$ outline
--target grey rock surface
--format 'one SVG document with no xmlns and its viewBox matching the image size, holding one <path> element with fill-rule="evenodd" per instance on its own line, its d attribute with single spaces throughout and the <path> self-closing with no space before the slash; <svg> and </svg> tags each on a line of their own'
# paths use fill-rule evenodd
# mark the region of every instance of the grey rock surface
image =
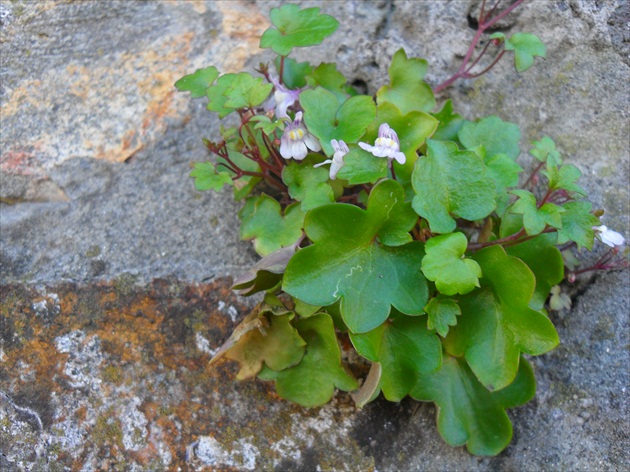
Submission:
<svg viewBox="0 0 630 472">
<path fill-rule="evenodd" d="M 221 275 L 236 275 L 256 260 L 249 244 L 238 240 L 237 206 L 228 192 L 198 194 L 187 177 L 191 162 L 207 158 L 200 138 L 218 136 L 218 122 L 202 105 L 174 92 L 173 81 L 197 68 L 214 65 L 224 72 L 251 70 L 271 56 L 257 48 L 258 38 L 268 25 L 267 11 L 283 2 L 234 0 L 210 2 L 0 2 L 0 114 L 0 282 L 31 287 L 73 282 L 90 287 L 100 281 L 131 279 L 141 286 L 163 276 L 194 285 Z M 90 323 L 50 341 L 60 356 L 58 367 L 67 383 L 36 417 L 27 412 L 47 389 L 26 357 L 17 373 L 8 370 L 9 337 L 0 338 L 0 402 L 0 469 L 52 469 L 55 460 L 73 469 L 98 470 L 106 450 L 93 446 L 92 432 L 113 431 L 113 424 L 94 416 L 83 424 L 72 416 L 85 406 L 103 414 L 112 409 L 122 411 L 120 451 L 131 470 L 175 467 L 187 445 L 197 438 L 195 468 L 250 470 L 363 470 L 629 470 L 628 350 L 629 276 L 628 271 L 585 279 L 569 289 L 574 304 L 571 312 L 553 317 L 563 343 L 558 349 L 534 360 L 538 382 L 537 399 L 511 413 L 516 434 L 511 445 L 497 458 L 476 458 L 444 444 L 436 431 L 434 406 L 407 401 L 395 406 L 379 401 L 358 412 L 338 398 L 332 405 L 311 411 L 285 406 L 256 383 L 221 391 L 226 398 L 215 399 L 221 380 L 206 385 L 207 391 L 182 387 L 186 381 L 160 373 L 157 391 L 176 399 L 163 407 L 183 404 L 182 396 L 195 395 L 220 409 L 221 400 L 234 409 L 219 416 L 225 423 L 173 434 L 136 402 L 146 400 L 145 384 L 130 385 L 120 400 L 118 389 L 99 386 L 103 361 L 114 362 L 89 334 Z M 630 237 L 629 81 L 630 77 L 629 10 L 624 0 L 536 0 L 527 3 L 501 25 L 505 32 L 528 31 L 539 35 L 547 46 L 547 59 L 519 75 L 507 59 L 480 80 L 458 82 L 437 99 L 452 98 L 456 109 L 469 119 L 495 114 L 522 127 L 524 156 L 530 142 L 548 134 L 556 141 L 565 158 L 583 171 L 582 181 L 596 207 L 606 208 L 605 224 Z M 354 1 L 339 2 L 301 1 L 302 6 L 318 6 L 341 21 L 337 34 L 319 47 L 295 53 L 297 60 L 337 61 L 342 72 L 370 94 L 386 82 L 390 58 L 399 47 L 430 62 L 428 79 L 433 86 L 455 72 L 473 34 L 468 16 L 480 3 L 465 1 Z M 255 445 L 250 412 L 261 411 L 266 421 L 278 425 L 290 407 L 292 422 L 276 429 L 287 435 Z M 94 372 L 82 381 L 73 377 L 71 366 Z M 157 450 L 155 462 L 146 462 L 138 450 Z M 32 382 L 35 394 L 19 396 L 21 384 Z M 133 427 L 152 432 L 133 442 Z M 190 355 L 206 360 L 202 341 Z M 126 376 L 134 376 L 128 365 L 121 364 Z M 82 314 L 95 313 L 88 303 Z M 60 314 L 49 310 L 50 321 Z"/>
</svg>

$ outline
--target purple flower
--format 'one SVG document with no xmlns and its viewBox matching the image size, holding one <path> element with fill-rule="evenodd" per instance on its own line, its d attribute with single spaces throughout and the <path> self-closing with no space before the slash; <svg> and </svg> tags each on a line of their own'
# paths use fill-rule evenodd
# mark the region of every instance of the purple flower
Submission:
<svg viewBox="0 0 630 472">
<path fill-rule="evenodd" d="M 294 121 L 287 125 L 281 139 L 280 153 L 283 158 L 290 159 L 303 160 L 306 156 L 308 152 L 307 148 L 316 152 L 321 150 L 321 146 L 319 142 L 306 128 L 302 122 L 302 111 L 296 113 Z"/>
<path fill-rule="evenodd" d="M 335 152 L 332 159 L 328 159 L 323 162 L 317 164 L 313 167 L 319 167 L 326 164 L 331 164 L 330 171 L 330 179 L 335 181 L 336 176 L 339 171 L 345 164 L 343 160 L 344 156 L 349 152 L 349 148 L 343 140 L 338 140 L 332 139 L 331 144 Z"/>
<path fill-rule="evenodd" d="M 298 101 L 301 91 L 300 89 L 294 90 L 289 89 L 279 82 L 279 81 L 275 76 L 270 75 L 270 79 L 274 86 L 273 102 L 270 100 L 264 109 L 268 110 L 275 106 L 275 115 L 277 119 L 288 118 L 287 109 Z M 276 105 L 273 105 L 274 101 Z"/>
<path fill-rule="evenodd" d="M 406 157 L 404 153 L 400 152 L 400 146 L 397 134 L 387 123 L 382 123 L 379 128 L 378 137 L 375 142 L 374 146 L 361 142 L 357 143 L 361 148 L 371 153 L 377 157 L 386 157 L 390 159 L 395 159 L 399 164 L 404 164 L 406 160 Z"/>
</svg>

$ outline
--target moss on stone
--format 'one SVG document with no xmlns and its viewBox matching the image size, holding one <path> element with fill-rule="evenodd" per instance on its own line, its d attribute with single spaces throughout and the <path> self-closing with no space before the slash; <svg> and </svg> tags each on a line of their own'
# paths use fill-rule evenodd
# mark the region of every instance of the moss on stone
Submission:
<svg viewBox="0 0 630 472">
<path fill-rule="evenodd" d="M 111 446 L 117 446 L 121 448 L 123 447 L 122 442 L 123 434 L 121 424 L 119 420 L 113 416 L 113 412 L 100 415 L 97 419 L 96 423 L 91 433 L 92 439 L 97 446 L 102 447 L 106 445 Z"/>
<path fill-rule="evenodd" d="M 127 272 L 122 274 L 117 278 L 115 279 L 113 284 L 114 288 L 120 295 L 127 296 L 134 294 L 134 289 L 137 282 L 137 277 Z"/>
<path fill-rule="evenodd" d="M 101 376 L 103 380 L 107 382 L 112 383 L 118 386 L 122 384 L 124 379 L 124 374 L 122 370 L 118 367 L 113 365 L 109 365 L 102 370 Z"/>
<path fill-rule="evenodd" d="M 100 246 L 96 245 L 92 245 L 85 253 L 86 257 L 90 257 L 91 258 L 99 256 L 101 254 L 101 250 Z"/>
</svg>

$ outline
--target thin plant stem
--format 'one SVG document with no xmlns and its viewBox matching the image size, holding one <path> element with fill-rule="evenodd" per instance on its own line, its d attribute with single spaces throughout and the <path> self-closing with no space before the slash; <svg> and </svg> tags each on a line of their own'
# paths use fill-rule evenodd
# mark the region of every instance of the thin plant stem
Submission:
<svg viewBox="0 0 630 472">
<path fill-rule="evenodd" d="M 468 74 L 475 66 L 483 56 L 486 52 L 492 42 L 488 41 L 485 45 L 483 49 L 469 67 L 465 70 L 464 74 Z"/>
<path fill-rule="evenodd" d="M 519 244 L 526 241 L 538 236 L 538 235 L 546 233 L 556 232 L 558 230 L 552 227 L 548 227 L 540 233 L 535 235 L 527 235 L 524 228 L 518 232 L 506 237 L 487 242 L 481 243 L 472 243 L 468 244 L 467 251 L 475 251 L 490 246 L 499 244 L 503 246 L 510 246 L 515 244 Z"/>
<path fill-rule="evenodd" d="M 542 162 L 538 164 L 538 165 L 530 175 L 523 185 L 522 188 L 525 189 L 529 184 L 532 180 L 538 173 L 544 164 L 544 162 Z"/>
<path fill-rule="evenodd" d="M 279 83 L 282 84 L 283 84 L 283 76 L 285 60 L 285 56 L 281 56 L 280 58 L 279 77 Z"/>
<path fill-rule="evenodd" d="M 469 63 L 473 55 L 479 41 L 486 30 L 503 18 L 508 15 L 516 8 L 526 0 L 518 0 L 493 18 L 488 19 L 482 14 L 485 7 L 485 0 L 484 0 L 477 30 L 470 45 L 461 65 L 455 74 L 434 88 L 434 93 L 438 93 L 453 83 L 458 79 L 467 77 L 467 72 L 470 70 Z M 477 77 L 482 74 L 468 74 L 472 78 Z M 486 68 L 482 73 L 486 72 L 490 69 Z M 502 54 L 499 54 L 498 58 L 502 58 Z M 494 61 L 492 67 L 497 63 Z M 491 11 L 497 6 L 495 5 Z"/>
<path fill-rule="evenodd" d="M 464 78 L 476 78 L 484 74 L 494 67 L 502 57 L 505 53 L 505 50 L 499 53 L 495 58 L 492 63 L 481 71 L 477 73 L 473 74 L 465 73 Z"/>
<path fill-rule="evenodd" d="M 490 10 L 489 12 L 488 10 L 486 17 L 489 17 L 495 10 L 498 6 L 500 4 L 501 0 L 497 0 L 496 2 Z"/>
</svg>

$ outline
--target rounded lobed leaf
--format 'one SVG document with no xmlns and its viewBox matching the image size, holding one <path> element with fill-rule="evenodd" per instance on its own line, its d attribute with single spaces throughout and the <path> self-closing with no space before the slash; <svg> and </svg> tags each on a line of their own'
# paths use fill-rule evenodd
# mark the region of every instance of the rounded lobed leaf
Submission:
<svg viewBox="0 0 630 472">
<path fill-rule="evenodd" d="M 453 446 L 466 445 L 469 452 L 476 455 L 497 455 L 508 445 L 512 437 L 512 425 L 504 409 L 515 407 L 525 403 L 534 396 L 536 387 L 535 379 L 531 368 L 525 359 L 521 359 L 517 374 L 513 382 L 505 388 L 496 392 L 490 392 L 479 382 L 464 360 L 446 356 L 439 371 L 431 374 L 421 376 L 409 395 L 420 401 L 433 401 L 437 406 L 437 420 L 439 433 L 447 443 Z"/>
<path fill-rule="evenodd" d="M 320 314 L 307 318 L 299 320 L 294 324 L 301 338 L 306 342 L 306 351 L 300 363 L 284 370 L 277 371 L 264 367 L 258 377 L 264 380 L 275 380 L 277 392 L 281 397 L 295 402 L 306 407 L 315 407 L 327 403 L 332 397 L 335 387 L 345 391 L 351 391 L 358 388 L 358 382 L 341 366 L 341 355 L 332 320 L 328 314 Z"/>
<path fill-rule="evenodd" d="M 473 257 L 479 264 L 483 272 L 481 288 L 459 298 L 459 304 L 462 312 L 457 325 L 450 330 L 448 342 L 449 351 L 455 355 L 463 355 L 478 379 L 488 390 L 499 390 L 510 384 L 516 375 L 521 352 L 533 355 L 539 355 L 554 348 L 560 342 L 552 322 L 542 313 L 528 307 L 536 286 L 534 275 L 524 262 L 507 254 L 501 246 L 495 245 L 479 251 Z"/>
<path fill-rule="evenodd" d="M 256 376 L 262 368 L 264 364 L 275 370 L 282 370 L 293 366 L 299 363 L 304 355 L 306 344 L 290 323 L 294 314 L 277 315 L 261 313 L 261 316 L 268 316 L 268 321 L 264 328 L 253 329 L 244 334 L 234 345 L 227 350 L 225 356 L 240 363 L 241 367 L 236 378 L 240 380 Z"/>
<path fill-rule="evenodd" d="M 366 332 L 382 324 L 388 316 L 392 305 L 405 314 L 420 314 L 427 300 L 428 290 L 425 279 L 420 270 L 421 262 L 424 255 L 423 246 L 420 242 L 412 242 L 409 233 L 417 218 L 408 204 L 404 202 L 404 192 L 400 184 L 392 180 L 385 180 L 374 187 L 369 197 L 367 211 L 352 205 L 340 204 L 324 205 L 308 212 L 304 226 L 306 234 L 313 241 L 312 245 L 298 251 L 288 264 L 283 281 L 283 289 L 291 295 L 311 305 L 324 306 L 330 305 L 341 299 L 340 308 L 343 320 L 352 332 Z"/>
<path fill-rule="evenodd" d="M 464 147 L 471 150 L 483 145 L 486 152 L 486 158 L 490 158 L 498 154 L 507 154 L 511 159 L 515 160 L 520 153 L 520 148 L 519 144 L 521 137 L 521 133 L 519 127 L 515 124 L 509 122 L 505 122 L 496 116 L 489 116 L 476 122 L 465 121 L 458 133 L 458 138 Z"/>
<path fill-rule="evenodd" d="M 304 212 L 322 205 L 334 202 L 334 193 L 332 188 L 328 183 L 329 173 L 327 169 L 313 167 L 313 159 L 307 158 L 304 162 L 296 163 L 291 163 L 284 167 L 282 173 L 283 182 L 287 185 L 290 196 L 301 203 L 301 208 Z"/>
<path fill-rule="evenodd" d="M 435 283 L 439 292 L 445 295 L 465 294 L 479 286 L 479 278 L 482 274 L 479 264 L 473 260 L 464 257 L 468 242 L 465 234 L 457 232 L 434 237 L 428 240 L 425 245 L 426 254 L 422 262 L 422 271 L 427 278 Z"/>
<path fill-rule="evenodd" d="M 281 248 L 293 245 L 302 235 L 302 226 L 304 219 L 304 215 L 298 204 L 289 205 L 285 210 L 284 215 L 281 214 L 280 204 L 274 199 L 262 193 L 258 198 L 250 197 L 239 214 L 241 221 L 240 235 L 242 239 L 254 239 L 254 248 L 259 255 L 266 256 Z"/>
<path fill-rule="evenodd" d="M 209 162 L 198 162 L 194 164 L 194 169 L 190 172 L 190 177 L 194 178 L 194 184 L 196 189 L 200 191 L 210 190 L 218 191 L 222 189 L 224 185 L 232 185 L 233 183 L 232 179 L 229 173 L 224 171 L 218 171 L 213 163 Z"/>
<path fill-rule="evenodd" d="M 335 94 L 321 87 L 311 90 L 306 90 L 300 94 L 300 103 L 304 110 L 304 120 L 309 131 L 318 138 L 325 153 L 329 156 L 333 154 L 333 149 L 331 143 L 331 139 L 342 140 L 348 144 L 355 143 L 363 136 L 368 126 L 373 120 L 376 114 L 376 108 L 371 97 L 363 95 L 352 97 L 340 105 Z"/>
<path fill-rule="evenodd" d="M 441 366 L 442 352 L 441 343 L 436 335 L 427 329 L 426 318 L 397 315 L 384 324 L 369 332 L 361 334 L 350 333 L 350 338 L 358 353 L 372 362 L 378 362 L 381 367 L 381 373 L 379 386 L 387 400 L 398 402 L 407 395 L 416 383 L 420 374 L 427 373 L 437 370 Z"/>
<path fill-rule="evenodd" d="M 488 216 L 496 208 L 495 195 L 495 183 L 487 174 L 486 168 L 481 158 L 471 151 L 460 151 L 455 143 L 427 140 L 427 155 L 416 162 L 412 177 L 413 188 L 416 194 L 412 202 L 414 210 L 428 220 L 432 233 L 450 233 L 456 228 L 455 216 L 473 221 Z"/>
<path fill-rule="evenodd" d="M 413 58 L 407 58 L 405 51 L 401 48 L 394 55 L 389 69 L 390 85 L 386 85 L 377 91 L 377 102 L 379 105 L 383 103 L 388 102 L 396 106 L 400 110 L 403 115 L 414 111 L 429 112 L 435 105 L 435 99 L 431 88 L 423 79 L 426 73 L 428 66 L 427 61 L 423 59 Z"/>
<path fill-rule="evenodd" d="M 176 81 L 174 85 L 178 90 L 191 92 L 191 98 L 197 98 L 205 96 L 209 87 L 214 83 L 219 74 L 218 70 L 212 66 L 204 69 L 199 69 L 192 74 L 187 75 Z"/>
<path fill-rule="evenodd" d="M 457 316 L 461 315 L 461 310 L 455 300 L 449 299 L 442 297 L 433 297 L 424 309 L 428 316 L 427 327 L 431 330 L 436 330 L 442 337 L 446 337 L 449 330 L 449 326 L 455 326 L 457 323 Z"/>
<path fill-rule="evenodd" d="M 275 27 L 271 27 L 264 32 L 260 41 L 260 48 L 270 48 L 277 54 L 281 56 L 287 56 L 294 47 L 303 47 L 316 45 L 335 32 L 339 24 L 337 20 L 331 16 L 321 13 L 318 7 L 302 9 L 297 5 L 286 4 L 279 8 L 273 8 L 270 13 L 271 22 Z"/>
</svg>

